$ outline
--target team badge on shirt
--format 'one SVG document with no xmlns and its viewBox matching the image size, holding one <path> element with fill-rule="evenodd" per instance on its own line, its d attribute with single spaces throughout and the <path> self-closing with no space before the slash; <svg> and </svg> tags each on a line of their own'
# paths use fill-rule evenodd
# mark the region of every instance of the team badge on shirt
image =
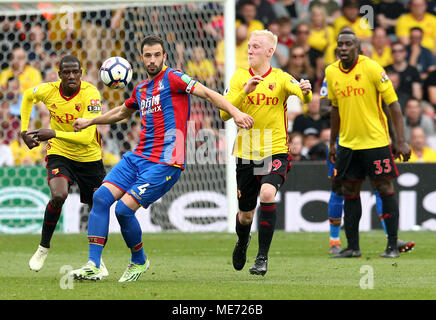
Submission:
<svg viewBox="0 0 436 320">
<path fill-rule="evenodd" d="M 272 91 L 275 89 L 276 85 L 275 81 L 274 83 L 270 83 L 268 86 L 268 88 Z"/>
</svg>

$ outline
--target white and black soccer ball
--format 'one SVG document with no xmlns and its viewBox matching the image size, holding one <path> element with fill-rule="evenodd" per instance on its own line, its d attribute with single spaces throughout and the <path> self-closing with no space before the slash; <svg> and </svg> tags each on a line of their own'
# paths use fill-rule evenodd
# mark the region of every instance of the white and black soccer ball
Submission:
<svg viewBox="0 0 436 320">
<path fill-rule="evenodd" d="M 129 62 L 125 59 L 121 57 L 111 57 L 104 61 L 100 69 L 100 78 L 105 85 L 113 89 L 123 88 L 131 81 L 132 77 L 132 68 Z"/>
</svg>

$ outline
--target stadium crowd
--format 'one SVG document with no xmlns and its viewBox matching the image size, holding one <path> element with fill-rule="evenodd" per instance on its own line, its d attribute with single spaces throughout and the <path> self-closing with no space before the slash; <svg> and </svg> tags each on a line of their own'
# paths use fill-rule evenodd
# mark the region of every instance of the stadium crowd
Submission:
<svg viewBox="0 0 436 320">
<path fill-rule="evenodd" d="M 295 161 L 325 160 L 330 128 L 329 116 L 320 112 L 320 92 L 326 66 L 335 60 L 336 34 L 347 28 L 354 31 L 361 42 L 361 51 L 384 67 L 396 90 L 403 111 L 406 135 L 412 150 L 411 162 L 436 162 L 436 0 L 312 0 L 239 0 L 236 4 L 236 67 L 248 68 L 247 53 L 247 38 L 252 30 L 267 29 L 278 36 L 278 45 L 272 61 L 274 67 L 283 69 L 299 80 L 304 78 L 310 80 L 314 93 L 312 102 L 306 105 L 293 96 L 288 101 L 288 126 L 290 146 Z M 29 150 L 19 137 L 21 100 L 23 91 L 42 82 L 56 81 L 59 61 L 64 54 L 73 53 L 81 59 L 84 72 L 83 80 L 91 82 L 102 91 L 105 112 L 127 97 L 144 72 L 133 44 L 147 33 L 165 33 L 169 45 L 168 64 L 178 68 L 219 92 L 224 90 L 224 19 L 222 14 L 203 14 L 204 6 L 220 6 L 220 4 L 189 4 L 165 9 L 165 14 L 176 24 L 189 18 L 195 22 L 197 27 L 190 36 L 183 35 L 183 27 L 166 30 L 160 23 L 168 20 L 158 17 L 163 14 L 158 7 L 124 7 L 114 10 L 83 11 L 78 17 L 76 12 L 69 28 L 58 28 L 63 16 L 47 11 L 46 4 L 38 4 L 39 14 L 22 14 L 18 4 L 14 5 L 18 15 L 0 16 L 0 148 L 0 166 L 21 165 L 43 163 L 45 157 L 43 146 Z M 133 121 L 99 128 L 102 138 L 104 164 L 114 165 L 123 153 L 129 150 L 139 138 L 139 127 Z M 124 96 L 103 86 L 98 78 L 98 67 L 104 59 L 117 55 L 124 56 L 134 65 L 135 75 Z M 192 99 L 191 117 L 196 131 L 201 129 L 212 130 L 217 138 L 217 148 L 222 150 L 224 137 L 218 130 L 224 126 L 218 115 L 206 103 Z M 49 114 L 44 105 L 38 104 L 33 109 L 31 124 L 34 128 L 49 127 Z M 141 14 L 144 20 L 132 19 Z"/>
</svg>

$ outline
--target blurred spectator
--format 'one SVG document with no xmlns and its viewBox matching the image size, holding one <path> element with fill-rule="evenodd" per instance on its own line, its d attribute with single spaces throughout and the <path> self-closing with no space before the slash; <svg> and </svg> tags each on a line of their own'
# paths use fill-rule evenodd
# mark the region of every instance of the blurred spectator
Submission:
<svg viewBox="0 0 436 320">
<path fill-rule="evenodd" d="M 37 23 L 32 25 L 29 31 L 29 43 L 24 46 L 24 49 L 29 52 L 28 57 L 31 67 L 32 66 L 40 71 L 44 78 L 46 71 L 55 66 L 54 62 L 51 58 L 55 53 L 52 49 L 51 43 L 46 36 L 46 32 L 40 23 Z"/>
<path fill-rule="evenodd" d="M 410 29 L 410 38 L 409 45 L 406 46 L 407 58 L 409 65 L 416 67 L 420 75 L 422 80 L 425 80 L 431 71 L 436 70 L 436 66 L 434 64 L 434 59 L 431 51 L 421 45 L 423 37 L 423 30 L 418 27 L 414 27 Z"/>
<path fill-rule="evenodd" d="M 136 122 L 132 121 L 130 125 L 130 130 L 127 132 L 126 139 L 123 143 L 121 147 L 121 153 L 123 154 L 128 151 L 133 151 L 136 146 L 138 143 L 141 129 L 140 125 Z"/>
<path fill-rule="evenodd" d="M 397 72 L 400 76 L 400 84 L 398 90 L 405 93 L 410 97 L 413 97 L 417 99 L 422 99 L 423 94 L 421 84 L 421 79 L 419 73 L 415 67 L 409 65 L 406 59 L 407 53 L 404 44 L 397 42 L 392 45 L 392 51 L 393 63 L 385 68 L 387 72 L 392 70 Z"/>
<path fill-rule="evenodd" d="M 324 53 L 329 46 L 336 41 L 334 31 L 332 27 L 328 25 L 327 18 L 327 13 L 325 7 L 320 5 L 311 6 L 311 15 L 310 34 L 308 39 L 308 43 L 312 51 L 316 53 L 316 59 L 314 64 L 318 78 L 320 77 L 323 70 L 325 66 L 324 57 Z"/>
<path fill-rule="evenodd" d="M 236 45 L 235 54 L 236 64 L 236 68 L 242 68 L 247 69 L 249 68 L 248 61 L 248 28 L 246 24 L 239 24 L 236 28 Z M 216 49 L 215 57 L 215 61 L 218 73 L 222 78 L 224 74 L 225 60 L 225 54 L 224 39 L 219 41 Z"/>
<path fill-rule="evenodd" d="M 434 124 L 433 120 L 428 117 L 428 116 L 424 114 L 419 100 L 414 98 L 411 98 L 407 100 L 405 107 L 404 118 L 405 128 L 404 128 L 406 140 L 410 142 L 411 131 L 415 127 L 421 127 L 424 131 L 427 137 L 434 136 L 435 132 Z"/>
<path fill-rule="evenodd" d="M 334 27 L 336 38 L 344 26 L 348 25 L 352 28 L 356 36 L 363 42 L 370 42 L 372 35 L 372 31 L 366 19 L 362 19 L 359 15 L 359 2 L 356 0 L 344 0 L 342 7 L 342 16 L 335 19 L 333 27 Z"/>
<path fill-rule="evenodd" d="M 303 136 L 301 133 L 297 132 L 292 132 L 294 133 L 289 134 L 288 138 L 289 140 L 289 148 L 292 156 L 292 160 L 293 162 L 297 162 L 301 161 L 308 160 L 308 158 L 302 154 L 303 146 Z"/>
<path fill-rule="evenodd" d="M 24 29 L 24 25 L 17 16 L 8 16 L 0 15 L 0 70 L 6 69 L 9 65 L 7 61 L 15 45 L 20 42 L 25 38 Z"/>
<path fill-rule="evenodd" d="M 319 133 L 323 128 L 330 127 L 329 121 L 321 118 L 320 111 L 320 96 L 318 92 L 313 92 L 313 97 L 311 102 L 307 104 L 307 111 L 305 114 L 301 114 L 296 117 L 293 124 L 292 132 L 299 132 L 303 134 L 307 128 L 315 128 Z"/>
<path fill-rule="evenodd" d="M 360 45 L 360 54 L 361 54 L 370 58 L 372 58 L 373 52 L 373 47 L 371 43 L 367 42 L 362 42 Z"/>
<path fill-rule="evenodd" d="M 327 155 L 327 151 L 328 149 L 324 142 L 320 141 L 309 149 L 308 154 L 310 160 L 313 161 L 326 161 Z"/>
<path fill-rule="evenodd" d="M 19 82 L 17 78 L 11 78 L 7 80 L 6 89 L 6 94 L 5 96 L 8 102 L 10 107 L 9 111 L 11 115 L 18 117 L 20 117 L 21 113 L 21 104 L 23 95 L 20 92 L 20 86 Z M 31 115 L 31 119 L 35 119 L 35 109 L 33 109 Z"/>
<path fill-rule="evenodd" d="M 16 166 L 23 165 L 28 165 L 41 164 L 44 158 L 44 144 L 42 143 L 38 146 L 30 150 L 20 137 L 19 136 L 9 144 L 11 150 L 14 157 L 14 161 Z"/>
<path fill-rule="evenodd" d="M 404 45 L 408 45 L 410 41 L 410 32 L 411 28 L 416 27 L 420 27 L 424 33 L 422 41 L 422 45 L 430 50 L 434 53 L 435 51 L 436 25 L 436 16 L 426 12 L 427 8 L 426 0 L 410 0 L 410 13 L 403 14 L 398 20 L 396 27 L 396 34 L 398 38 Z"/>
<path fill-rule="evenodd" d="M 291 132 L 292 130 L 295 119 L 298 115 L 302 114 L 303 108 L 307 109 L 307 105 L 303 106 L 302 102 L 297 96 L 293 95 L 291 95 L 287 100 L 286 104 L 287 106 L 287 111 L 288 129 L 287 127 L 288 132 Z"/>
<path fill-rule="evenodd" d="M 389 70 L 385 70 L 388 76 L 392 83 L 398 97 L 398 100 L 400 104 L 403 113 L 404 115 L 404 109 L 406 102 L 410 95 L 404 92 L 399 89 L 400 85 L 400 77 L 399 73 L 392 69 Z"/>
<path fill-rule="evenodd" d="M 4 143 L 4 131 L 0 129 L 0 167 L 5 166 L 14 166 L 15 164 L 13 155 L 10 146 Z"/>
<path fill-rule="evenodd" d="M 192 58 L 187 61 L 185 71 L 186 73 L 195 78 L 204 84 L 209 87 L 216 87 L 215 78 L 215 70 L 213 62 L 210 59 L 206 58 L 205 52 L 202 46 L 198 45 L 192 49 Z"/>
<path fill-rule="evenodd" d="M 315 77 L 315 72 L 310 63 L 308 56 L 305 52 L 303 47 L 299 46 L 295 46 L 291 48 L 289 62 L 286 71 L 299 81 L 302 79 L 310 80 L 313 88 L 315 80 L 316 76 Z"/>
<path fill-rule="evenodd" d="M 278 42 L 277 45 L 276 49 L 272 58 L 271 59 L 271 66 L 274 68 L 278 68 L 282 69 L 285 68 L 288 63 L 289 59 L 289 55 L 290 51 L 289 47 L 282 43 Z M 278 37 L 279 37 L 280 31 L 280 25 L 277 21 L 276 19 L 268 24 L 267 29 L 272 32 L 272 33 Z"/>
<path fill-rule="evenodd" d="M 373 48 L 372 53 L 372 59 L 379 63 L 383 67 L 385 67 L 392 64 L 393 62 L 392 54 L 390 44 L 389 38 L 387 37 L 386 30 L 382 27 L 375 27 L 372 38 L 372 44 Z"/>
<path fill-rule="evenodd" d="M 292 19 L 293 23 L 298 24 L 304 21 L 308 22 L 309 18 L 309 6 L 311 1 L 307 0 L 278 0 L 273 3 L 274 9 L 276 13 L 277 17 L 286 17 Z"/>
<path fill-rule="evenodd" d="M 335 19 L 341 16 L 341 11 L 338 2 L 334 0 L 314 0 L 310 2 L 309 10 L 312 11 L 314 6 L 320 6 L 324 8 L 326 12 L 326 17 L 327 23 L 328 25 L 332 25 Z"/>
<path fill-rule="evenodd" d="M 420 127 L 414 127 L 411 131 L 410 140 L 411 154 L 409 162 L 436 162 L 436 151 L 427 146 L 426 140 L 427 140 L 426 134 L 424 130 Z"/>
<path fill-rule="evenodd" d="M 304 136 L 303 141 L 303 147 L 301 153 L 306 159 L 310 159 L 309 152 L 309 150 L 320 142 L 319 134 L 319 130 L 315 129 L 317 128 L 310 127 L 310 128 L 305 129 L 303 135 Z"/>
<path fill-rule="evenodd" d="M 264 29 L 264 24 L 260 21 L 256 19 L 257 13 L 257 8 L 255 4 L 252 0 L 241 0 L 238 2 L 239 8 L 237 11 L 237 18 L 235 27 L 237 27 L 241 24 L 246 24 L 248 27 L 248 35 L 255 30 L 260 30 Z"/>
<path fill-rule="evenodd" d="M 256 6 L 256 9 L 257 13 L 255 18 L 260 21 L 265 25 L 266 25 L 277 18 L 276 13 L 274 10 L 273 6 L 270 1 L 266 0 L 252 0 Z"/>
<path fill-rule="evenodd" d="M 323 64 L 323 52 L 320 51 L 313 48 L 309 45 L 309 38 L 311 33 L 310 24 L 306 22 L 302 22 L 296 27 L 295 32 L 296 36 L 295 38 L 295 42 L 294 46 L 298 46 L 303 48 L 309 61 L 310 65 L 313 70 L 313 75 L 311 75 L 312 79 L 309 79 L 312 83 L 313 88 L 317 78 L 322 77 L 324 67 Z"/>
<path fill-rule="evenodd" d="M 436 107 L 436 70 L 431 72 L 430 72 L 427 78 L 425 79 L 424 84 L 424 97 L 428 102 L 432 104 L 435 109 Z"/>
<path fill-rule="evenodd" d="M 295 41 L 295 39 L 292 33 L 292 23 L 290 18 L 286 17 L 281 17 L 277 19 L 277 23 L 280 25 L 278 36 L 278 42 L 285 45 L 289 48 L 290 48 L 294 45 Z"/>
<path fill-rule="evenodd" d="M 8 79 L 13 78 L 17 78 L 20 84 L 20 93 L 22 94 L 28 88 L 36 86 L 42 82 L 42 76 L 39 70 L 29 65 L 27 61 L 27 55 L 24 49 L 20 47 L 16 47 L 12 52 L 10 62 L 10 66 L 0 72 L 0 88 L 4 89 L 7 85 Z"/>
<path fill-rule="evenodd" d="M 3 142 L 8 145 L 12 140 L 16 139 L 19 135 L 21 123 L 18 117 L 11 114 L 9 101 L 7 99 L 3 100 L 0 100 L 0 130 L 4 132 Z"/>
<path fill-rule="evenodd" d="M 396 24 L 397 26 L 398 21 L 397 21 L 400 16 L 406 12 L 404 5 L 394 0 L 380 0 L 374 7 L 376 17 L 375 21 L 376 25 L 386 30 L 387 35 L 391 41 L 396 41 L 395 29 Z"/>
</svg>

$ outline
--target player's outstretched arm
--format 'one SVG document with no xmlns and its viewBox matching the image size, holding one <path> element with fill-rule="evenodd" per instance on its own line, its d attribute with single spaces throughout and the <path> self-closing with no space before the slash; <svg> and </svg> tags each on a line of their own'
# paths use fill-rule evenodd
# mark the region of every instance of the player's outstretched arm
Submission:
<svg viewBox="0 0 436 320">
<path fill-rule="evenodd" d="M 107 124 L 112 124 L 124 119 L 129 118 L 137 110 L 126 107 L 125 104 L 114 108 L 102 115 L 94 118 L 89 119 L 81 118 L 76 119 L 73 124 L 73 128 L 77 131 L 84 129 L 92 125 Z"/>
<path fill-rule="evenodd" d="M 226 112 L 231 115 L 234 119 L 235 123 L 238 127 L 246 129 L 250 129 L 254 124 L 254 120 L 251 116 L 244 113 L 234 106 L 225 98 L 220 94 L 206 87 L 200 83 L 197 83 L 195 90 L 191 93 L 197 96 L 207 100 L 220 109 Z"/>
<path fill-rule="evenodd" d="M 39 142 L 34 138 L 27 132 L 31 114 L 33 106 L 33 88 L 29 88 L 24 92 L 22 100 L 21 109 L 21 137 L 30 150 L 31 149 L 39 145 Z"/>
<path fill-rule="evenodd" d="M 394 101 L 389 105 L 389 109 L 391 114 L 392 121 L 394 125 L 396 134 L 396 141 L 394 142 L 395 158 L 400 158 L 401 155 L 403 161 L 408 161 L 411 155 L 411 151 L 409 146 L 405 138 L 404 129 L 404 125 L 401 107 L 398 101 Z"/>
</svg>

